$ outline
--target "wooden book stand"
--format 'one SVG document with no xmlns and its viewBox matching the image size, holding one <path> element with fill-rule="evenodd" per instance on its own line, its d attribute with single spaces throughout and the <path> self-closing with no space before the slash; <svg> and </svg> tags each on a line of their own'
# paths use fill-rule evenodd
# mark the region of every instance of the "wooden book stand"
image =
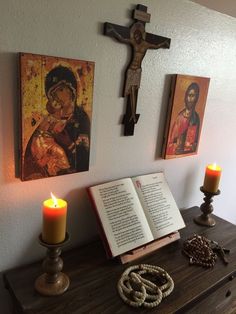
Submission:
<svg viewBox="0 0 236 314">
<path fill-rule="evenodd" d="M 130 251 L 119 256 L 119 258 L 122 264 L 124 264 L 133 261 L 150 253 L 160 248 L 177 240 L 180 239 L 180 235 L 178 231 L 175 232 L 170 234 L 166 236 L 156 240 L 152 241 L 152 242 L 145 245 L 136 249 Z"/>
</svg>

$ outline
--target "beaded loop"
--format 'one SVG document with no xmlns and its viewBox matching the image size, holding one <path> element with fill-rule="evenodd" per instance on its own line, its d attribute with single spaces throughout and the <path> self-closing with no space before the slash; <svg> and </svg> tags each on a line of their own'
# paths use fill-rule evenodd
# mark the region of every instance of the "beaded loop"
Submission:
<svg viewBox="0 0 236 314">
<path fill-rule="evenodd" d="M 217 257 L 217 256 L 213 251 L 211 247 L 211 241 L 204 237 L 196 234 L 193 235 L 193 236 L 184 241 L 183 246 L 183 253 L 189 257 L 189 262 L 191 265 L 193 264 L 208 268 L 213 267 L 215 264 Z"/>
<path fill-rule="evenodd" d="M 163 269 L 157 266 L 145 264 L 141 264 L 139 265 L 135 265 L 128 268 L 124 271 L 119 280 L 117 286 L 119 294 L 123 301 L 128 304 L 134 307 L 138 307 L 142 306 L 148 308 L 152 308 L 159 305 L 163 298 L 167 297 L 174 289 L 174 283 L 172 279 L 168 273 Z M 142 277 L 146 275 L 152 278 L 153 281 L 149 280 L 144 277 Z"/>
</svg>

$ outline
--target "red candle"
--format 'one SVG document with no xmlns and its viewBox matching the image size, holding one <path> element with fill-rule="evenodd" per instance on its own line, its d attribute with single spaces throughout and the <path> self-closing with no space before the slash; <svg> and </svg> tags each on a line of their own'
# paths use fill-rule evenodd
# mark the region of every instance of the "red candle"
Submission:
<svg viewBox="0 0 236 314">
<path fill-rule="evenodd" d="M 203 189 L 208 192 L 215 193 L 218 191 L 218 188 L 221 175 L 221 167 L 215 164 L 211 164 L 206 167 L 205 176 L 204 180 Z"/>
<path fill-rule="evenodd" d="M 44 201 L 43 206 L 43 226 L 42 237 L 43 241 L 44 241 L 49 244 L 56 244 L 64 241 L 66 232 L 66 224 L 67 206 L 67 202 L 61 199 L 57 199 L 51 194 L 52 198 Z"/>
</svg>

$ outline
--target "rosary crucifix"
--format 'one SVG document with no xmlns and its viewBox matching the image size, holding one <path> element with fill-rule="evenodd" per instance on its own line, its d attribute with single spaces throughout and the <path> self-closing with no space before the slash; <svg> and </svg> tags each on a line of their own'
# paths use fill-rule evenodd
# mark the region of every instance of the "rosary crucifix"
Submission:
<svg viewBox="0 0 236 314">
<path fill-rule="evenodd" d="M 123 93 L 123 97 L 127 97 L 127 103 L 126 112 L 122 122 L 124 125 L 124 135 L 134 135 L 134 126 L 137 122 L 140 115 L 136 113 L 138 90 L 140 86 L 142 68 L 140 67 L 147 50 L 150 49 L 169 48 L 171 39 L 145 32 L 145 24 L 150 21 L 150 15 L 147 11 L 147 7 L 139 4 L 134 11 L 133 18 L 135 21 L 130 28 L 118 25 L 117 24 L 105 23 L 104 28 L 104 34 L 108 36 L 113 37 L 120 42 L 129 44 L 132 48 L 132 59 L 126 71 L 126 75 Z"/>
</svg>

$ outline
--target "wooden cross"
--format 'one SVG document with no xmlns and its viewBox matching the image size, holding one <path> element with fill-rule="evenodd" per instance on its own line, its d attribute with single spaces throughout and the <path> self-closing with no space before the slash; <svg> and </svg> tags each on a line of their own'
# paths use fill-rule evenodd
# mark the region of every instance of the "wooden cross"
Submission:
<svg viewBox="0 0 236 314">
<path fill-rule="evenodd" d="M 120 42 L 129 44 L 132 48 L 132 59 L 126 71 L 126 75 L 123 92 L 123 97 L 127 97 L 127 101 L 126 112 L 122 122 L 124 125 L 124 135 L 134 135 L 134 127 L 139 118 L 140 114 L 136 114 L 137 101 L 138 95 L 138 89 L 140 88 L 141 74 L 142 70 L 141 65 L 143 59 L 148 49 L 170 48 L 170 38 L 168 38 L 145 32 L 145 24 L 150 21 L 150 15 L 147 11 L 147 7 L 139 4 L 133 12 L 133 18 L 135 21 L 129 28 L 115 24 L 108 23 L 104 23 L 104 34 L 108 36 L 113 37 Z"/>
</svg>

